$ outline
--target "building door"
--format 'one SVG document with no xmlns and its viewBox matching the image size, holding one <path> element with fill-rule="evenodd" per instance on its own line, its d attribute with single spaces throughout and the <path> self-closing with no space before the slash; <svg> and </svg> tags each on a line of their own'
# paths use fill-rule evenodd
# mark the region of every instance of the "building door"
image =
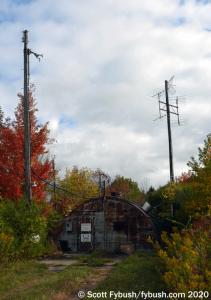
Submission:
<svg viewBox="0 0 211 300">
<path fill-rule="evenodd" d="M 84 216 L 77 216 L 77 251 L 90 251 L 94 249 L 94 232 L 95 234 L 94 225 L 94 217 L 92 216 L 86 216 L 82 215 Z"/>
</svg>

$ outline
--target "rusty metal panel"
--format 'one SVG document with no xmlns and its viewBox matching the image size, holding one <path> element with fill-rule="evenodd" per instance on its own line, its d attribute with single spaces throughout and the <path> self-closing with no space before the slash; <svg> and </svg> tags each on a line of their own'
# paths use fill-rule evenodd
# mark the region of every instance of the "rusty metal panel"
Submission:
<svg viewBox="0 0 211 300">
<path fill-rule="evenodd" d="M 69 247 L 73 252 L 80 251 L 89 251 L 95 249 L 101 249 L 107 251 L 113 251 L 120 249 L 120 245 L 130 243 L 134 245 L 136 249 L 148 249 L 152 247 L 150 243 L 146 243 L 147 236 L 150 236 L 157 240 L 157 236 L 153 227 L 154 223 L 149 218 L 146 213 L 141 208 L 127 200 L 122 198 L 119 196 L 106 196 L 104 202 L 102 197 L 91 199 L 83 203 L 79 206 L 70 214 L 72 225 L 72 232 L 65 233 L 63 230 L 60 234 L 60 239 L 67 240 Z M 91 225 L 91 231 L 89 230 L 85 231 L 81 230 L 81 224 L 89 224 L 87 228 L 88 230 Z M 81 234 L 85 234 L 84 239 L 81 239 Z M 70 222 L 70 218 L 66 220 Z"/>
<path fill-rule="evenodd" d="M 106 230 L 107 234 L 106 238 L 107 250 L 114 251 L 119 248 L 121 243 L 130 242 L 136 244 L 141 244 L 146 248 L 146 240 L 149 235 L 152 236 L 154 235 L 153 229 L 151 225 L 143 214 L 141 210 L 131 204 L 123 199 L 116 198 L 108 196 L 106 200 L 106 206 L 107 210 L 106 219 Z M 124 226 L 120 225 L 124 223 Z"/>
<path fill-rule="evenodd" d="M 95 249 L 98 250 L 104 250 L 104 212 L 102 211 L 100 212 L 96 212 L 95 215 L 95 221 L 94 219 L 95 227 Z"/>
</svg>

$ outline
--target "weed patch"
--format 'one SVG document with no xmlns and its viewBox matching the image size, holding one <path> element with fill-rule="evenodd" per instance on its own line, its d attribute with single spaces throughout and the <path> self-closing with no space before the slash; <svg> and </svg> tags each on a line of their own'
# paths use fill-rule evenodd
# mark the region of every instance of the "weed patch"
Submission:
<svg viewBox="0 0 211 300">
<path fill-rule="evenodd" d="M 112 261 L 111 259 L 107 258 L 97 258 L 95 254 L 95 256 L 89 255 L 91 256 L 81 256 L 78 258 L 78 262 L 74 265 L 78 266 L 82 266 L 86 265 L 92 267 L 99 266 L 103 266 L 104 264 L 104 263 Z"/>
<path fill-rule="evenodd" d="M 163 291 L 167 293 L 167 288 L 165 283 L 160 279 L 157 272 L 157 267 L 159 270 L 160 264 L 156 252 L 145 253 L 143 252 L 136 252 L 121 263 L 117 263 L 113 271 L 105 281 L 101 282 L 97 288 L 92 292 L 97 292 L 101 293 L 106 291 L 109 296 L 110 291 L 119 292 L 133 292 L 131 291 L 137 292 L 142 291 L 147 292 L 149 291 L 154 293 Z M 90 299 L 85 297 L 84 299 Z"/>
<path fill-rule="evenodd" d="M 17 262 L 8 265 L 4 270 L 0 269 L 0 271 L 3 271 L 0 281 L 0 299 L 9 300 L 13 299 L 18 300 L 61 300 L 65 299 L 72 293 L 76 290 L 85 282 L 85 278 L 92 272 L 92 267 L 87 267 L 74 269 L 70 266 L 67 267 L 59 273 L 49 272 L 47 269 L 47 265 L 35 262 Z"/>
</svg>

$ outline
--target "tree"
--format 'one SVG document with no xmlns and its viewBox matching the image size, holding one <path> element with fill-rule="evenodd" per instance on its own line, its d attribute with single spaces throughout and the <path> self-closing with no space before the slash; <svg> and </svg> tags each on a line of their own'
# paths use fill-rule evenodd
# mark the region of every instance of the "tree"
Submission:
<svg viewBox="0 0 211 300">
<path fill-rule="evenodd" d="M 27 258 L 38 257 L 36 256 L 42 255 L 49 251 L 49 243 L 47 239 L 47 221 L 41 214 L 40 207 L 33 198 L 30 206 L 27 199 L 23 196 L 17 204 L 12 201 L 8 199 L 2 199 L 0 205 L 0 262 L 24 257 Z"/>
<path fill-rule="evenodd" d="M 93 177 L 93 183 L 94 181 L 97 185 L 98 183 L 99 189 L 99 195 L 101 195 L 102 196 L 104 192 L 104 181 L 105 183 L 105 188 L 107 188 L 108 187 L 111 180 L 111 178 L 108 174 L 104 172 L 99 168 L 96 168 L 98 169 L 94 172 Z"/>
<path fill-rule="evenodd" d="M 211 134 L 208 134 L 206 140 L 204 140 L 204 147 L 202 150 L 199 146 L 198 162 L 192 155 L 191 160 L 187 164 L 191 169 L 191 175 L 188 180 L 189 184 L 193 191 L 193 196 L 192 201 L 188 204 L 187 209 L 194 215 L 197 213 L 203 213 L 207 212 L 211 199 Z"/>
<path fill-rule="evenodd" d="M 124 178 L 124 176 L 116 175 L 115 179 L 111 182 L 111 184 L 107 187 L 106 192 L 108 194 L 110 194 L 112 192 L 118 191 L 122 193 L 122 197 L 126 198 L 127 199 L 140 205 L 143 205 L 145 200 L 143 196 L 144 196 L 143 192 L 141 192 L 138 186 L 138 183 L 134 181 L 130 178 Z"/>
<path fill-rule="evenodd" d="M 51 202 L 57 210 L 61 212 L 64 216 L 68 214 L 75 206 L 85 201 L 83 197 L 87 198 L 99 197 L 99 189 L 98 182 L 96 182 L 96 175 L 91 169 L 85 168 L 80 169 L 76 166 L 74 166 L 72 171 L 66 169 L 66 173 L 64 179 L 62 179 L 59 177 L 56 178 L 56 185 L 60 188 L 64 190 L 68 191 L 76 195 L 69 194 L 70 193 L 56 189 L 56 199 L 54 195 L 53 187 L 48 188 L 48 192 L 50 193 L 51 197 Z M 78 195 L 83 198 L 75 196 Z"/>
<path fill-rule="evenodd" d="M 186 183 L 191 181 L 190 180 L 192 179 L 192 172 L 189 170 L 187 173 L 185 172 L 182 173 L 181 176 L 178 177 L 178 182 Z"/>
<path fill-rule="evenodd" d="M 24 193 L 24 184 L 25 180 L 24 171 L 24 163 L 25 159 L 24 154 L 24 118 L 23 103 L 24 99 L 23 95 L 19 93 L 18 95 L 19 99 L 19 103 L 15 111 L 15 119 L 10 123 L 7 118 L 6 122 L 2 122 L 3 114 L 0 114 L 0 120 L 3 125 L 0 132 L 1 136 L 0 151 L 0 185 L 1 189 L 0 191 L 3 198 L 8 198 L 11 200 L 20 199 Z M 48 159 L 43 163 L 39 160 L 40 156 L 49 152 L 44 145 L 53 143 L 55 140 L 48 138 L 50 131 L 47 127 L 49 122 L 43 125 L 39 124 L 35 114 L 35 108 L 36 104 L 32 94 L 35 90 L 35 86 L 31 83 L 29 93 L 30 124 L 31 140 L 31 165 L 33 169 L 39 176 L 45 180 L 53 178 L 52 161 Z M 39 180 L 33 172 L 31 174 L 31 181 L 35 182 L 37 186 L 32 188 L 32 194 L 36 199 L 37 202 L 46 197 L 45 189 L 46 185 L 44 182 Z"/>
<path fill-rule="evenodd" d="M 155 191 L 155 190 L 151 185 L 150 187 L 146 194 L 148 195 L 149 194 Z"/>
<path fill-rule="evenodd" d="M 145 195 L 147 193 L 149 185 L 149 179 L 147 178 L 143 178 L 145 179 L 141 180 L 140 185 L 140 189 Z"/>
<path fill-rule="evenodd" d="M 11 119 L 9 117 L 5 118 L 4 115 L 4 113 L 0 105 L 0 131 L 3 129 L 1 128 L 8 127 L 10 124 Z"/>
<path fill-rule="evenodd" d="M 126 179 L 122 176 L 118 175 L 116 175 L 114 180 L 112 180 L 110 184 L 107 188 L 106 190 L 106 194 L 110 195 L 112 193 L 110 192 L 115 192 L 117 191 L 122 193 L 122 197 L 125 197 L 130 194 L 131 190 Z"/>
<path fill-rule="evenodd" d="M 157 208 L 152 210 L 150 213 L 152 213 L 159 221 L 163 222 L 163 217 L 169 217 L 171 213 L 171 211 L 169 203 L 163 195 L 169 185 L 169 183 L 167 183 L 167 184 L 163 186 L 158 186 L 160 187 L 156 190 L 155 190 L 152 188 L 151 187 L 147 193 L 146 198 L 146 200 L 154 207 L 158 206 L 157 207 Z"/>
<path fill-rule="evenodd" d="M 199 148 L 198 162 L 192 155 L 191 160 L 186 164 L 192 169 L 186 173 L 182 173 L 178 180 L 177 184 L 173 183 L 166 188 L 163 194 L 165 203 L 172 204 L 176 206 L 175 217 L 176 221 L 186 224 L 190 218 L 194 221 L 194 217 L 198 215 L 202 215 L 208 211 L 208 206 L 210 205 L 211 197 L 211 134 L 209 134 L 204 142 L 205 144 L 203 149 Z"/>
</svg>

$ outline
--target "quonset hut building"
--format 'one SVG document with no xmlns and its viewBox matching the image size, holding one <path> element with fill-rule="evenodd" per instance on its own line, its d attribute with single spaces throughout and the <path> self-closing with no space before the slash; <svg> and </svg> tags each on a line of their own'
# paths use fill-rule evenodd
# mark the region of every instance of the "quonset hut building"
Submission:
<svg viewBox="0 0 211 300">
<path fill-rule="evenodd" d="M 75 253 L 80 252 L 87 252 L 93 250 L 102 250 L 105 252 L 114 252 L 120 249 L 122 245 L 126 245 L 131 244 L 135 250 L 148 249 L 152 249 L 152 245 L 146 242 L 146 240 L 150 235 L 154 241 L 160 242 L 159 232 L 159 228 L 155 221 L 144 209 L 128 200 L 121 197 L 121 193 L 114 192 L 109 196 L 92 198 L 76 207 L 66 218 L 61 227 L 58 239 L 63 251 L 70 251 Z"/>
</svg>

